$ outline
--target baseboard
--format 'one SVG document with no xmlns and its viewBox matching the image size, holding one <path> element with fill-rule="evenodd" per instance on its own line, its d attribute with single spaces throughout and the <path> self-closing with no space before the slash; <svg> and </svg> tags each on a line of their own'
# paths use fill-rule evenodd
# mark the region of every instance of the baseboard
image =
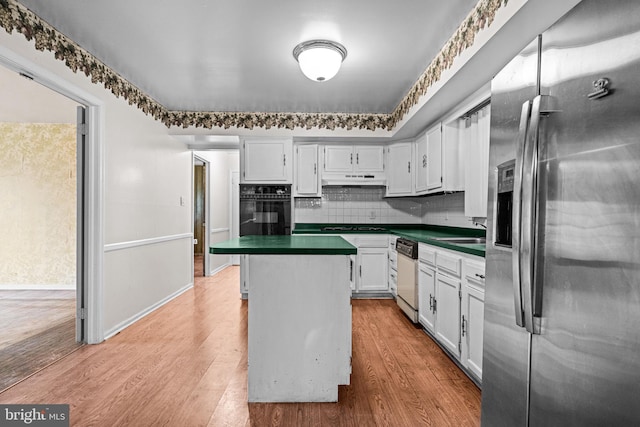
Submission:
<svg viewBox="0 0 640 427">
<path fill-rule="evenodd" d="M 17 284 L 0 284 L 0 290 L 10 290 L 14 291 L 23 290 L 71 290 L 76 291 L 76 285 L 62 285 L 58 284 L 54 285 L 34 284 L 23 284 L 25 285 Z"/>
<path fill-rule="evenodd" d="M 214 270 L 211 271 L 209 275 L 210 276 L 212 276 L 223 270 L 231 265 L 230 263 L 223 264 L 225 265 L 220 266 Z"/>
<path fill-rule="evenodd" d="M 192 282 L 160 301 L 152 305 L 146 309 L 131 317 L 122 322 L 109 330 L 105 332 L 104 337 L 105 340 L 112 337 L 134 323 L 138 321 L 159 308 L 182 294 L 195 286 Z"/>
</svg>

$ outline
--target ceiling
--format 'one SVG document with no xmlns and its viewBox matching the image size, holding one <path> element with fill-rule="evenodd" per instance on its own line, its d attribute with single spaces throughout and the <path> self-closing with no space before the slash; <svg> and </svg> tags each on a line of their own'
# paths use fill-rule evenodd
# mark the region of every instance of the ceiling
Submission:
<svg viewBox="0 0 640 427">
<path fill-rule="evenodd" d="M 293 0 L 182 0 L 173 2 L 153 0 L 78 1 L 74 0 L 19 0 L 28 8 L 169 110 L 207 111 L 331 113 L 391 113 L 475 5 L 478 0 L 404 0 L 400 2 L 385 0 L 328 0 L 317 2 Z M 349 52 L 338 75 L 328 82 L 313 82 L 303 76 L 292 54 L 293 48 L 300 42 L 317 37 L 341 42 Z"/>
<path fill-rule="evenodd" d="M 322 2 L 287 0 L 182 0 L 173 2 L 153 0 L 84 0 L 10 0 L 0 5 L 4 10 L 3 28 L 18 28 L 73 69 L 90 73 L 91 78 L 167 125 L 170 134 L 190 145 L 212 145 L 217 137 L 224 138 L 251 135 L 291 136 L 295 138 L 380 141 L 412 138 L 491 80 L 492 76 L 521 49 L 579 0 L 532 1 L 528 0 L 404 0 L 398 3 L 385 0 L 326 0 Z M 349 52 L 338 75 L 327 82 L 313 82 L 303 76 L 291 52 L 302 41 L 324 37 L 345 45 Z M 24 6 L 38 15 L 34 18 L 24 11 Z M 49 31 L 47 23 L 57 30 Z"/>
</svg>

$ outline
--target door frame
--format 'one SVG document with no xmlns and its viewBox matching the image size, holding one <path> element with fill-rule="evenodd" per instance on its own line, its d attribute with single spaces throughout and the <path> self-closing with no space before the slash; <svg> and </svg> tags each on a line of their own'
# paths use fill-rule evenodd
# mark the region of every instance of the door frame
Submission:
<svg viewBox="0 0 640 427">
<path fill-rule="evenodd" d="M 83 276 L 83 293 L 85 297 L 84 320 L 77 316 L 77 322 L 84 322 L 84 342 L 91 344 L 101 343 L 104 339 L 103 320 L 103 299 L 104 213 L 104 102 L 90 93 L 74 85 L 57 75 L 0 45 L 0 65 L 21 74 L 74 101 L 86 108 L 86 145 L 84 155 L 84 179 L 82 185 L 85 190 L 84 216 L 85 220 L 84 233 L 84 241 L 85 253 L 76 255 L 85 258 L 85 270 L 76 274 Z"/>
<path fill-rule="evenodd" d="M 204 174 L 203 178 L 205 182 L 204 200 L 204 225 L 203 238 L 204 254 L 203 258 L 204 262 L 203 271 L 203 276 L 210 276 L 210 258 L 207 252 L 209 245 L 210 225 L 209 227 L 210 220 L 209 216 L 210 208 L 210 188 L 209 177 L 210 163 L 206 158 L 199 156 L 194 152 L 192 150 L 192 194 L 194 194 L 195 186 L 195 164 L 196 160 L 200 162 L 204 163 Z M 194 219 L 195 205 L 195 198 L 194 196 L 192 205 L 191 222 L 191 230 L 194 230 L 195 223 Z M 194 258 L 193 249 L 191 253 L 192 260 L 191 264 L 193 270 Z"/>
</svg>

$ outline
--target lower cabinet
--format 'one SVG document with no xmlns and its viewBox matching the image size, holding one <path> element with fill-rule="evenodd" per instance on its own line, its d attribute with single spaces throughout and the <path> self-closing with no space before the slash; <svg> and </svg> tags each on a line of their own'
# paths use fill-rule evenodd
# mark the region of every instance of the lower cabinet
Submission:
<svg viewBox="0 0 640 427">
<path fill-rule="evenodd" d="M 419 304 L 419 322 L 424 328 L 447 352 L 449 356 L 457 361 L 466 371 L 468 375 L 481 383 L 482 375 L 484 303 L 484 278 L 485 264 L 483 258 L 464 254 L 419 243 L 419 273 L 418 282 Z"/>
<path fill-rule="evenodd" d="M 249 272 L 249 255 L 240 255 L 240 291 L 242 299 L 248 299 Z"/>
<path fill-rule="evenodd" d="M 483 337 L 484 307 L 484 274 L 485 266 L 484 261 L 469 261 L 466 262 L 462 307 L 461 329 L 462 339 L 462 361 L 464 366 L 480 381 L 482 377 Z"/>
<path fill-rule="evenodd" d="M 358 269 L 356 290 L 359 292 L 376 291 L 384 292 L 388 291 L 388 278 L 387 267 L 388 263 L 387 254 L 388 254 L 386 245 L 383 247 L 372 248 L 368 247 L 358 248 L 357 263 Z"/>
<path fill-rule="evenodd" d="M 461 299 L 460 291 L 461 283 L 459 279 L 452 278 L 438 272 L 436 275 L 436 310 L 435 335 L 437 340 L 455 357 L 460 357 L 461 347 L 460 339 L 461 333 L 460 327 Z"/>
<path fill-rule="evenodd" d="M 365 235 L 353 234 L 351 235 L 340 235 L 346 240 L 353 245 L 357 247 L 357 255 L 351 260 L 352 297 L 360 297 L 390 295 L 389 278 L 389 259 L 388 248 L 389 244 L 387 235 Z"/>
<path fill-rule="evenodd" d="M 419 322 L 425 329 L 435 335 L 435 299 L 436 292 L 435 288 L 436 278 L 436 273 L 434 268 L 429 266 L 426 262 L 420 261 L 419 266 L 418 288 L 419 300 L 418 306 L 419 308 Z"/>
</svg>

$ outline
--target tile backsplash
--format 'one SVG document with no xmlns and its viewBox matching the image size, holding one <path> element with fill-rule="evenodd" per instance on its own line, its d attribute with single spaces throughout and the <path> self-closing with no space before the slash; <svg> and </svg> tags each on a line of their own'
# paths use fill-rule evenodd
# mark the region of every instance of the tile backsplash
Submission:
<svg viewBox="0 0 640 427">
<path fill-rule="evenodd" d="M 464 192 L 427 196 L 403 198 L 385 198 L 385 187 L 323 187 L 322 198 L 295 198 L 295 223 L 343 223 L 378 224 L 382 223 L 393 224 L 427 224 L 471 228 L 476 228 L 472 219 L 464 215 Z"/>
<path fill-rule="evenodd" d="M 323 187 L 322 198 L 295 198 L 295 221 L 301 223 L 409 223 L 420 223 L 422 215 L 421 203 L 412 198 L 392 199 L 384 198 L 385 187 Z"/>
</svg>

